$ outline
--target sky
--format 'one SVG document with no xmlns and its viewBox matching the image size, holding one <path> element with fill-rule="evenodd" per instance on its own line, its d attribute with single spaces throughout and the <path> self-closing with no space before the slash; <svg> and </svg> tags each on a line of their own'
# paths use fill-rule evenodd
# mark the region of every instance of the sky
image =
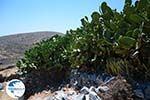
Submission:
<svg viewBox="0 0 150 100">
<path fill-rule="evenodd" d="M 42 31 L 54 31 L 59 32 L 66 33 L 66 31 L 71 29 L 75 29 L 81 25 L 80 20 L 82 18 L 85 16 L 91 17 L 90 16 L 93 11 L 98 11 L 100 5 L 103 1 L 107 2 L 110 7 L 119 11 L 121 11 L 123 7 L 124 3 L 124 0 L 0 0 L 0 36 L 8 35 L 12 34 L 21 33 L 31 32 Z"/>
</svg>

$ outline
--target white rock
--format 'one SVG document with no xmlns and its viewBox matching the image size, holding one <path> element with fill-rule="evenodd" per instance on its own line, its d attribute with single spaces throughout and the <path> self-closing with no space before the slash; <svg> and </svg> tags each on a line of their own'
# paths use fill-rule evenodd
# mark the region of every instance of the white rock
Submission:
<svg viewBox="0 0 150 100">
<path fill-rule="evenodd" d="M 80 91 L 80 93 L 84 94 L 88 94 L 89 92 L 89 91 L 88 87 L 86 87 L 84 86 Z"/>
<path fill-rule="evenodd" d="M 67 96 L 64 92 L 65 91 L 59 90 L 61 91 L 56 91 L 56 95 L 55 96 L 54 95 L 55 99 L 61 100 L 65 99 L 66 100 Z"/>
<path fill-rule="evenodd" d="M 96 89 L 94 86 L 91 86 L 89 90 L 90 91 L 94 91 L 95 93 Z"/>
<path fill-rule="evenodd" d="M 71 90 L 69 90 L 67 94 L 67 96 L 77 95 L 77 93 L 75 91 Z"/>
<path fill-rule="evenodd" d="M 86 100 L 101 100 L 101 99 L 95 92 L 91 91 L 90 92 L 90 93 L 86 95 L 85 96 Z"/>
<path fill-rule="evenodd" d="M 111 78 L 106 80 L 105 78 L 104 84 L 106 84 L 113 80 L 114 78 L 115 80 L 115 77 L 111 77 Z"/>
<path fill-rule="evenodd" d="M 106 86 L 99 86 L 96 90 L 96 92 L 106 92 L 110 89 Z"/>
<path fill-rule="evenodd" d="M 89 94 L 88 94 L 86 95 L 85 96 L 85 100 L 90 100 Z"/>
<path fill-rule="evenodd" d="M 83 94 L 80 94 L 72 96 L 72 99 L 69 100 L 84 100 L 85 95 Z"/>
</svg>

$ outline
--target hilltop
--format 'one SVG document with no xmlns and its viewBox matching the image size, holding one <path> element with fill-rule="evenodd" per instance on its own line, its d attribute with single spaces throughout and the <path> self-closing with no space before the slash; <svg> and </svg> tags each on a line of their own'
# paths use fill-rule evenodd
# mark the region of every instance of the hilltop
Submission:
<svg viewBox="0 0 150 100">
<path fill-rule="evenodd" d="M 44 39 L 46 39 L 56 34 L 62 35 L 62 33 L 56 32 L 43 31 L 39 32 L 36 32 L 24 33 L 12 35 L 4 36 L 0 37 L 0 70 L 5 69 L 5 68 L 14 66 L 15 63 L 17 59 L 21 58 L 25 50 L 32 46 L 34 44 Z"/>
</svg>

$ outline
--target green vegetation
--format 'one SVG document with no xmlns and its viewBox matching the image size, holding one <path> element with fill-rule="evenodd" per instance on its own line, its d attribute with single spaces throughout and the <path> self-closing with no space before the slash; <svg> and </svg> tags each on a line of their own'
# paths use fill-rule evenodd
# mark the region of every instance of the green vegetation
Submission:
<svg viewBox="0 0 150 100">
<path fill-rule="evenodd" d="M 96 71 L 106 71 L 112 74 L 123 74 L 139 79 L 139 78 L 146 79 L 150 79 L 150 52 L 149 54 L 150 46 L 150 0 L 143 0 L 137 1 L 133 5 L 131 0 L 125 0 L 124 8 L 122 12 L 118 12 L 112 9 L 108 6 L 106 2 L 104 2 L 101 4 L 99 12 L 93 12 L 91 16 L 92 19 L 89 21 L 88 17 L 81 19 L 81 23 L 82 23 L 81 27 L 77 28 L 76 30 L 72 30 L 68 31 L 64 36 L 59 36 L 57 35 L 45 41 L 38 43 L 32 48 L 26 51 L 24 55 L 24 58 L 18 61 L 17 64 L 21 71 L 26 72 L 30 72 L 31 70 L 42 69 L 50 70 L 55 69 L 59 70 L 63 69 L 78 68 L 86 67 L 90 69 L 94 69 Z"/>
</svg>

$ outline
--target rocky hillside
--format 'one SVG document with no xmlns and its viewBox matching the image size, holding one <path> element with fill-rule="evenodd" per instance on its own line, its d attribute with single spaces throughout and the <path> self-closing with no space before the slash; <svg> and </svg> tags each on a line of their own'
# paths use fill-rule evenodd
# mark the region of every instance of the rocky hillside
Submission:
<svg viewBox="0 0 150 100">
<path fill-rule="evenodd" d="M 33 44 L 42 40 L 50 37 L 56 34 L 58 34 L 62 35 L 62 33 L 54 32 L 50 32 L 44 31 L 46 32 L 35 32 L 29 33 L 19 34 L 7 36 L 4 36 L 0 37 L 0 70 L 1 70 L 8 67 L 14 66 L 16 59 L 17 59 L 21 57 L 25 50 L 26 49 L 27 49 Z"/>
</svg>

